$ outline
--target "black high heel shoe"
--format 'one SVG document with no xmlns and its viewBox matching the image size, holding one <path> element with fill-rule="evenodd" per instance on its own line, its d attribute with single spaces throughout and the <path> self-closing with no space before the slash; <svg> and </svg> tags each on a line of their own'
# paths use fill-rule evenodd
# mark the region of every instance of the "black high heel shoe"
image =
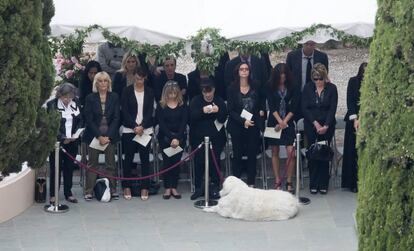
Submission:
<svg viewBox="0 0 414 251">
<path fill-rule="evenodd" d="M 295 194 L 295 191 L 293 187 L 293 183 L 291 182 L 286 182 L 286 191 L 292 194 Z"/>
</svg>

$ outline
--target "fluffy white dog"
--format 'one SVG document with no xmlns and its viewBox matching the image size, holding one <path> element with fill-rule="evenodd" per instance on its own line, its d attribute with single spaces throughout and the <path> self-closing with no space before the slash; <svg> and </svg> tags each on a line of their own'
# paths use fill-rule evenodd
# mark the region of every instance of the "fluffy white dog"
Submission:
<svg viewBox="0 0 414 251">
<path fill-rule="evenodd" d="M 215 212 L 222 216 L 250 221 L 261 221 L 286 220 L 295 216 L 298 212 L 299 205 L 296 198 L 288 192 L 277 190 L 262 190 L 248 187 L 243 181 L 233 176 L 226 177 L 226 179 L 220 192 L 220 198 L 217 205 L 210 208 L 205 208 L 204 211 L 209 212 Z"/>
</svg>

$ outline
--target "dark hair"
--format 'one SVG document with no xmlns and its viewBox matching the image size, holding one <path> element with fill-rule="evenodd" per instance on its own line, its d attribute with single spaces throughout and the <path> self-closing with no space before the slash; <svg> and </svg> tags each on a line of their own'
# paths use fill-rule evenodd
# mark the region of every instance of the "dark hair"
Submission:
<svg viewBox="0 0 414 251">
<path fill-rule="evenodd" d="M 215 88 L 215 84 L 213 79 L 207 78 L 201 78 L 200 81 L 200 89 L 201 91 L 206 90 L 204 91 L 210 92 Z"/>
<path fill-rule="evenodd" d="M 362 80 L 364 76 L 366 65 L 367 67 L 367 62 L 363 62 L 359 67 L 358 71 L 357 76 L 358 79 Z"/>
<path fill-rule="evenodd" d="M 240 81 L 239 70 L 241 65 L 247 65 L 249 69 L 248 81 L 249 85 L 252 84 L 253 81 L 251 77 L 251 66 L 246 62 L 240 62 L 234 69 L 233 73 L 234 75 L 234 80 L 233 84 L 238 85 L 240 85 Z"/>
<path fill-rule="evenodd" d="M 93 81 L 90 80 L 88 76 L 88 72 L 93 68 L 97 68 L 97 72 L 101 72 L 102 70 L 101 66 L 100 66 L 99 62 L 92 60 L 87 63 L 83 72 L 82 73 L 81 79 L 81 83 L 83 83 L 87 82 L 91 84 L 91 86 Z"/>
<path fill-rule="evenodd" d="M 144 68 L 138 67 L 134 70 L 134 73 L 132 74 L 137 75 L 143 78 L 147 77 L 147 72 L 143 69 Z"/>
<path fill-rule="evenodd" d="M 285 73 L 286 79 L 285 83 L 286 88 L 290 90 L 293 86 L 292 75 L 289 69 L 285 63 L 278 63 L 272 70 L 271 75 L 268 82 L 268 85 L 271 91 L 276 91 L 281 84 L 280 81 L 280 76 Z"/>
</svg>

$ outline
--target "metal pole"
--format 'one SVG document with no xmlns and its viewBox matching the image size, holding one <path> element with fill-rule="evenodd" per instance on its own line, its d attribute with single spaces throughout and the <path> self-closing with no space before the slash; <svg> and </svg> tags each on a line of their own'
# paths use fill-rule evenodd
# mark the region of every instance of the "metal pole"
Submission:
<svg viewBox="0 0 414 251">
<path fill-rule="evenodd" d="M 209 137 L 204 137 L 205 158 L 205 199 L 203 200 L 196 201 L 194 204 L 195 207 L 200 208 L 207 208 L 212 206 L 217 205 L 217 201 L 211 200 L 210 202 L 209 199 L 209 148 L 210 142 Z"/>
<path fill-rule="evenodd" d="M 310 204 L 311 200 L 308 198 L 304 197 L 300 197 L 299 194 L 300 189 L 299 188 L 300 180 L 299 182 L 300 170 L 300 160 L 301 156 L 300 149 L 300 137 L 301 137 L 300 133 L 297 133 L 296 136 L 296 177 L 296 194 L 298 202 L 299 203 L 305 205 Z"/>
<path fill-rule="evenodd" d="M 54 180 L 55 178 L 55 185 L 54 189 L 55 193 L 55 200 L 54 205 L 50 204 L 51 205 L 46 205 L 44 206 L 44 210 L 51 213 L 61 213 L 66 212 L 70 209 L 67 205 L 59 204 L 59 181 L 60 175 L 59 170 L 60 160 L 59 162 L 60 152 L 60 142 L 56 142 L 55 147 L 55 175 Z"/>
</svg>

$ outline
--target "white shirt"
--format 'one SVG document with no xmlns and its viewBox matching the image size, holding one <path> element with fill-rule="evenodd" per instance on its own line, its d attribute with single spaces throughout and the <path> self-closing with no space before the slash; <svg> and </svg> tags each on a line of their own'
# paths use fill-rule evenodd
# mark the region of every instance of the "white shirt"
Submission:
<svg viewBox="0 0 414 251">
<path fill-rule="evenodd" d="M 79 115 L 80 111 L 78 107 L 74 101 L 71 101 L 66 107 L 64 104 L 60 99 L 58 99 L 58 103 L 57 105 L 58 109 L 61 114 L 62 118 L 66 119 L 65 120 L 65 134 L 66 138 L 72 138 L 73 117 Z"/>
</svg>

